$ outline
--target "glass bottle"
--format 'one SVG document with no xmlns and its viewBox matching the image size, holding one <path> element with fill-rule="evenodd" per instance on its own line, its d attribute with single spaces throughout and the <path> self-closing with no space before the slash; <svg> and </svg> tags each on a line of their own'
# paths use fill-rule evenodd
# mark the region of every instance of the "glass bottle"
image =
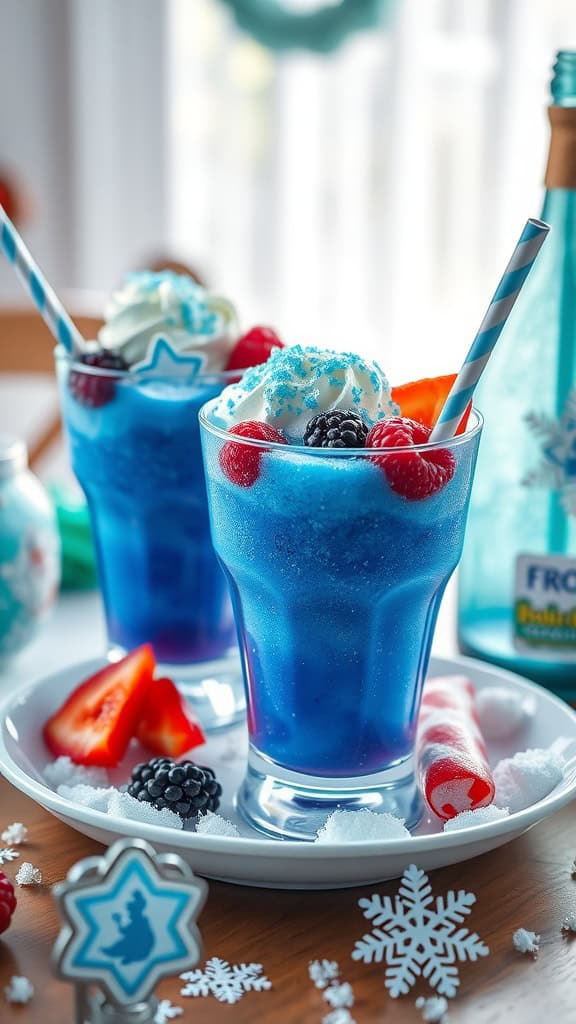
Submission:
<svg viewBox="0 0 576 1024">
<path fill-rule="evenodd" d="M 550 114 L 551 136 L 542 219 L 551 225 L 551 232 L 530 274 L 478 388 L 476 403 L 486 417 L 459 579 L 459 645 L 463 653 L 479 657 L 532 678 L 572 702 L 576 702 L 576 52 L 559 51 L 554 69 Z"/>
<path fill-rule="evenodd" d="M 0 433 L 0 665 L 26 645 L 34 636 L 41 621 L 53 603 L 57 593 L 60 571 L 59 542 L 54 509 L 41 483 L 27 468 L 27 452 L 24 442 Z"/>
</svg>

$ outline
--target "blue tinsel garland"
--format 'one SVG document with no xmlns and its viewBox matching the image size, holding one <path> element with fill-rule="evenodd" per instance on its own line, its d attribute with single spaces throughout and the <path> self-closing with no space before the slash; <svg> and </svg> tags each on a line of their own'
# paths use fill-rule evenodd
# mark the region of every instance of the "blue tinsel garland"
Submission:
<svg viewBox="0 0 576 1024">
<path fill-rule="evenodd" d="M 330 52 L 339 46 L 354 32 L 376 27 L 387 16 L 396 0 L 342 0 L 336 5 L 321 6 L 316 10 L 308 12 L 289 11 L 279 0 L 222 0 L 234 15 L 238 25 L 263 45 L 276 50 L 305 49 L 323 53 Z"/>
</svg>

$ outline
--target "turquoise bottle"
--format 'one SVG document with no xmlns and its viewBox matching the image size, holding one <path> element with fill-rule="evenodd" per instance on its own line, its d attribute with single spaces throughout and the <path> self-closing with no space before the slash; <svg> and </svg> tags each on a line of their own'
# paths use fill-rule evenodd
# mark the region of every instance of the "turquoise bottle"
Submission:
<svg viewBox="0 0 576 1024">
<path fill-rule="evenodd" d="M 525 675 L 576 705 L 576 52 L 560 51 L 557 56 L 551 88 L 553 105 L 549 108 L 551 134 L 542 219 L 551 225 L 550 234 L 524 287 L 477 390 L 476 404 L 486 419 L 472 495 L 466 539 L 459 577 L 458 633 L 461 651 Z"/>
</svg>

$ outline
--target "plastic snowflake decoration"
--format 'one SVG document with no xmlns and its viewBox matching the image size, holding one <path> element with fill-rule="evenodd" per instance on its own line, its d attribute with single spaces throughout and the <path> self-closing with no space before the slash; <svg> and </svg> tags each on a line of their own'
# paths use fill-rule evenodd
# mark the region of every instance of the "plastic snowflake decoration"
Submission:
<svg viewBox="0 0 576 1024">
<path fill-rule="evenodd" d="M 350 984 L 346 982 L 341 984 L 333 984 L 323 992 L 323 999 L 330 1004 L 333 1008 L 348 1008 L 353 1006 L 355 1000 L 353 990 Z"/>
<path fill-rule="evenodd" d="M 346 1008 L 338 1008 L 321 1019 L 323 1024 L 355 1024 L 355 1020 L 351 1016 L 350 1011 Z"/>
<path fill-rule="evenodd" d="M 220 1001 L 232 1004 L 240 1000 L 246 992 L 253 991 L 259 992 L 271 988 L 271 982 L 262 972 L 263 968 L 261 964 L 247 964 L 231 965 L 227 962 L 219 958 L 212 958 L 206 962 L 204 971 L 198 969 L 180 974 L 181 979 L 187 982 L 186 986 L 180 990 L 183 996 L 205 996 L 212 995 Z"/>
<path fill-rule="evenodd" d="M 324 989 L 339 978 L 339 966 L 337 962 L 324 959 L 312 961 L 309 965 L 309 975 L 317 989 Z"/>
<path fill-rule="evenodd" d="M 34 995 L 34 987 L 27 977 L 23 976 L 11 976 L 9 985 L 4 990 L 6 1000 L 11 1003 L 18 1004 L 27 1004 Z"/>
<path fill-rule="evenodd" d="M 422 1020 L 427 1024 L 443 1024 L 447 1019 L 448 1004 L 446 998 L 442 996 L 433 996 L 428 998 L 420 997 L 416 1000 L 416 1008 L 420 1010 L 422 1014 Z"/>
<path fill-rule="evenodd" d="M 164 999 L 159 1002 L 154 1018 L 154 1024 L 167 1024 L 167 1022 L 183 1014 L 183 1010 L 181 1007 L 173 1005 L 170 1000 Z"/>
<path fill-rule="evenodd" d="M 351 958 L 368 963 L 386 961 L 385 984 L 393 998 L 407 994 L 421 974 L 439 994 L 450 997 L 455 995 L 459 984 L 458 969 L 454 961 L 474 961 L 479 957 L 488 955 L 488 948 L 475 933 L 459 927 L 476 901 L 475 895 L 461 890 L 457 892 L 450 891 L 445 897 L 433 897 L 427 874 L 412 864 L 404 872 L 398 895 L 393 899 L 376 894 L 359 902 L 365 917 L 373 923 L 373 930 L 356 943 Z"/>
<path fill-rule="evenodd" d="M 2 841 L 9 845 L 18 845 L 27 840 L 28 829 L 20 822 L 16 822 L 11 824 L 1 833 L 0 838 Z"/>
<path fill-rule="evenodd" d="M 20 853 L 9 847 L 0 849 L 0 864 L 11 862 L 19 857 Z"/>
</svg>

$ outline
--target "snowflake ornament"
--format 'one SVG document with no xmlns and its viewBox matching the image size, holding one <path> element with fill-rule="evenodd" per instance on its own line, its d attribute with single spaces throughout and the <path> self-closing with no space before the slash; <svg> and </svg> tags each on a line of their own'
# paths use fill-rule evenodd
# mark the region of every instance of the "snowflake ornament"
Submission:
<svg viewBox="0 0 576 1024">
<path fill-rule="evenodd" d="M 20 853 L 9 847 L 0 849 L 0 864 L 8 863 L 16 859 L 20 856 Z"/>
<path fill-rule="evenodd" d="M 535 955 L 539 952 L 540 936 L 534 932 L 522 928 L 518 928 L 513 935 L 513 943 L 514 947 L 519 953 L 524 954 L 529 953 Z"/>
<path fill-rule="evenodd" d="M 372 931 L 357 942 L 352 953 L 352 959 L 369 963 L 386 961 L 385 984 L 393 998 L 407 994 L 421 974 L 439 994 L 450 997 L 455 996 L 459 983 L 458 969 L 454 962 L 475 961 L 480 957 L 488 955 L 489 949 L 476 934 L 459 927 L 476 901 L 476 895 L 461 890 L 457 892 L 449 891 L 445 897 L 433 897 L 427 875 L 413 864 L 404 871 L 398 895 L 393 899 L 376 894 L 359 902 L 365 917 L 373 923 Z"/>
<path fill-rule="evenodd" d="M 246 992 L 253 991 L 259 992 L 271 988 L 271 982 L 262 972 L 263 968 L 261 964 L 247 964 L 231 965 L 222 959 L 214 957 L 207 961 L 204 971 L 198 969 L 181 974 L 180 978 L 188 983 L 181 990 L 181 995 L 195 997 L 212 995 L 220 1001 L 233 1004 L 239 1001 Z"/>
<path fill-rule="evenodd" d="M 183 1010 L 181 1007 L 173 1005 L 170 1000 L 164 999 L 159 1002 L 154 1018 L 154 1024 L 167 1024 L 167 1022 L 183 1014 Z"/>
<path fill-rule="evenodd" d="M 1 834 L 0 839 L 8 845 L 18 845 L 26 841 L 28 833 L 28 829 L 20 822 L 11 823 Z"/>
<path fill-rule="evenodd" d="M 422 1020 L 427 1024 L 443 1024 L 447 1019 L 448 1004 L 446 998 L 442 996 L 434 996 L 429 998 L 419 997 L 416 1001 L 416 1008 L 422 1011 Z"/>
<path fill-rule="evenodd" d="M 333 1008 L 348 1008 L 354 1005 L 354 995 L 353 990 L 350 984 L 346 982 L 341 984 L 333 984 L 324 991 L 323 996 L 324 1000 L 329 1003 Z"/>
<path fill-rule="evenodd" d="M 327 959 L 313 961 L 309 965 L 309 974 L 310 978 L 318 989 L 324 989 L 339 978 L 339 966 L 337 962 L 325 960 Z"/>
<path fill-rule="evenodd" d="M 350 1011 L 346 1008 L 339 1008 L 322 1018 L 322 1024 L 355 1024 L 355 1020 L 351 1016 Z"/>
<path fill-rule="evenodd" d="M 6 999 L 9 1003 L 18 1004 L 27 1004 L 34 995 L 34 987 L 27 977 L 23 976 L 12 976 L 9 985 L 5 987 L 4 991 Z"/>
</svg>

